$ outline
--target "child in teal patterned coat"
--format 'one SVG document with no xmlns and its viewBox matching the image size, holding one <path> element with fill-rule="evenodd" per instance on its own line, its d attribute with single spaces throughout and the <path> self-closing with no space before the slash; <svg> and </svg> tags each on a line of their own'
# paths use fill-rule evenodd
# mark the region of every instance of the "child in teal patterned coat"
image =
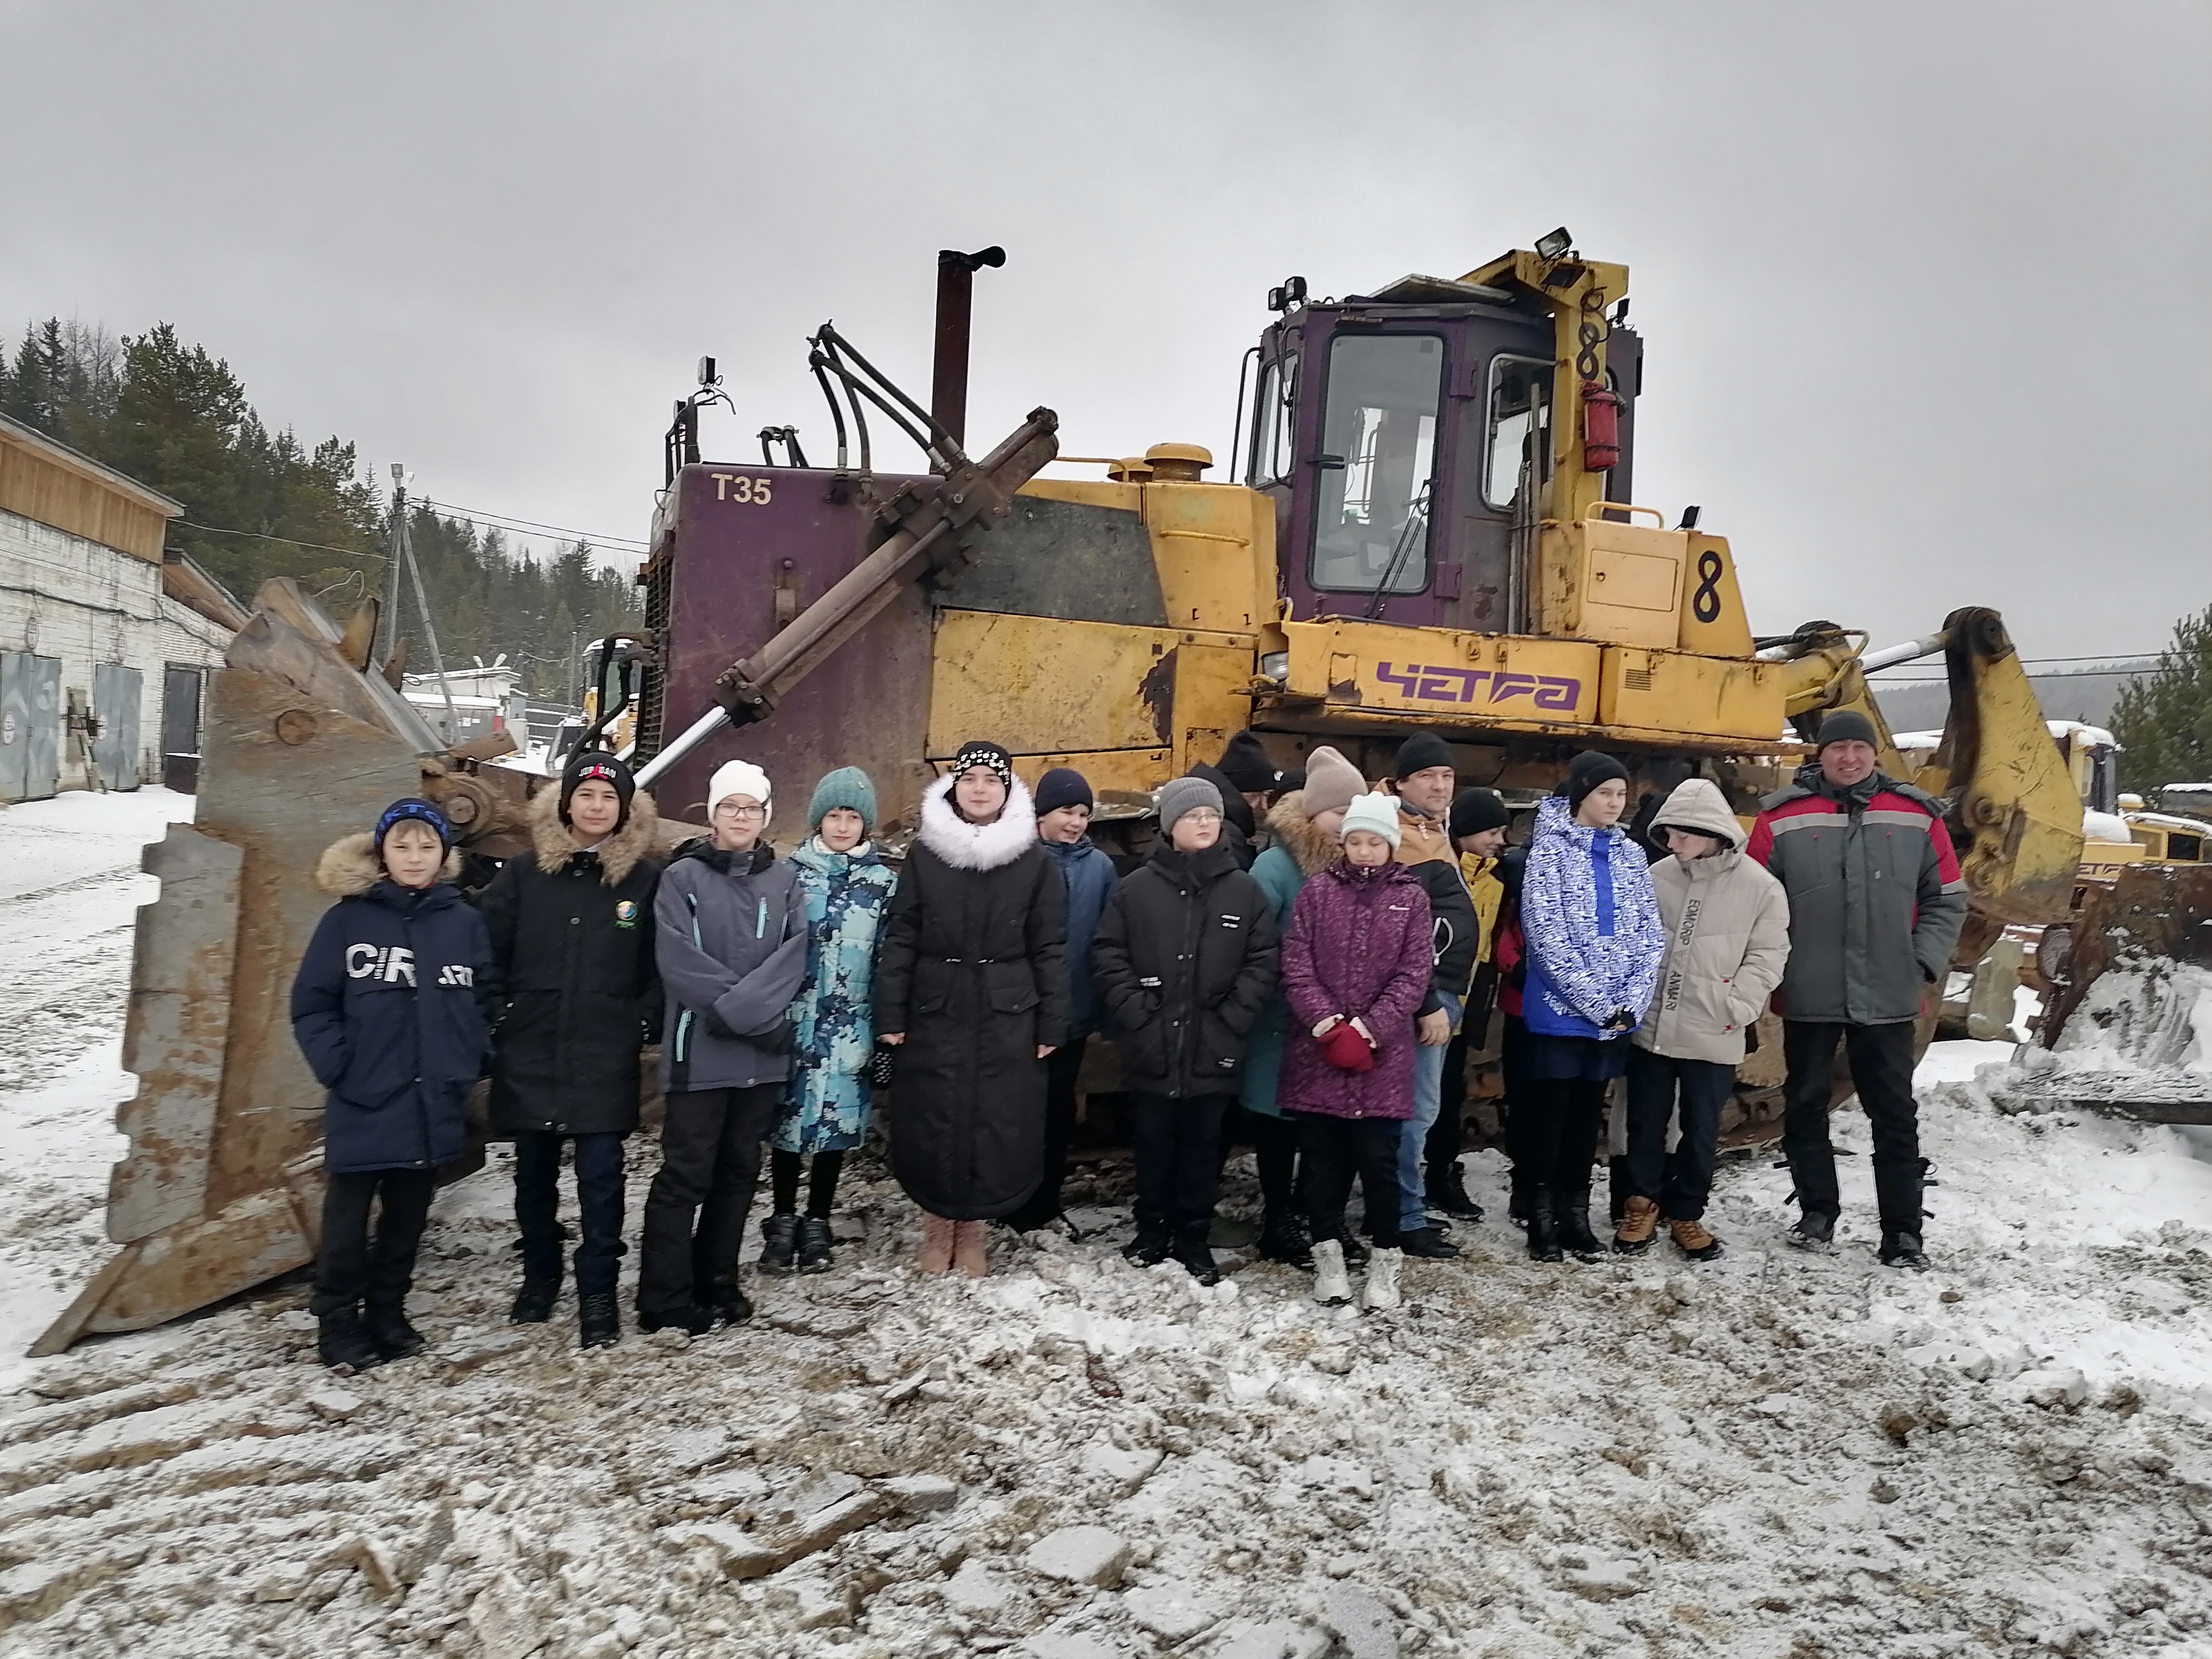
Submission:
<svg viewBox="0 0 2212 1659">
<path fill-rule="evenodd" d="M 871 843 L 878 810 L 872 784 L 863 770 L 847 767 L 829 774 L 817 787 L 808 811 L 811 836 L 793 855 L 805 901 L 810 946 L 806 977 L 791 1012 L 796 1030 L 788 1094 L 770 1139 L 772 1212 L 763 1222 L 763 1272 L 826 1272 L 832 1264 L 830 1216 L 844 1153 L 861 1144 L 871 1098 L 870 1066 L 874 1052 L 872 983 L 877 933 L 897 878 Z M 812 1157 L 806 1212 L 796 1213 L 802 1158 Z"/>
</svg>

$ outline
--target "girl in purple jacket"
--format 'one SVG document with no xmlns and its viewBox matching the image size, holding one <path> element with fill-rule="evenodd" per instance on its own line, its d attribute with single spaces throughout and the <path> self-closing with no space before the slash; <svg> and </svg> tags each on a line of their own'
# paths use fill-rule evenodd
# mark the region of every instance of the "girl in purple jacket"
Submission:
<svg viewBox="0 0 2212 1659">
<path fill-rule="evenodd" d="M 1281 986 L 1292 1018 L 1276 1098 L 1286 1115 L 1298 1126 L 1319 1301 L 1350 1300 L 1345 1263 L 1345 1210 L 1355 1172 L 1361 1179 L 1374 1249 L 1363 1299 L 1370 1309 L 1398 1304 L 1397 1154 L 1402 1124 L 1413 1115 L 1415 1017 L 1434 968 L 1428 896 L 1413 871 L 1393 861 L 1401 836 L 1395 798 L 1370 793 L 1356 796 L 1343 819 L 1344 856 L 1310 880 L 1298 893 L 1281 953 Z"/>
</svg>

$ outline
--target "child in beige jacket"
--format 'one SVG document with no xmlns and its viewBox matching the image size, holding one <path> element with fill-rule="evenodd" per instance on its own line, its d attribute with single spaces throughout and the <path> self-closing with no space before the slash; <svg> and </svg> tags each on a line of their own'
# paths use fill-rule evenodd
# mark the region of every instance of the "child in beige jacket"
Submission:
<svg viewBox="0 0 2212 1659">
<path fill-rule="evenodd" d="M 1678 1248 L 1695 1261 L 1719 1256 L 1722 1244 L 1702 1224 L 1716 1159 L 1719 1118 L 1746 1051 L 1746 1039 L 1781 980 L 1789 952 L 1789 906 L 1781 884 L 1741 850 L 1747 835 L 1715 783 L 1693 777 L 1673 792 L 1655 818 L 1653 834 L 1672 853 L 1650 872 L 1668 941 L 1653 1000 L 1634 1036 L 1626 1083 L 1629 1196 L 1613 1241 L 1616 1252 L 1639 1255 L 1650 1248 L 1663 1218 Z M 1680 1136 L 1671 1152 L 1667 1147 L 1668 1127 L 1679 1109 Z"/>
</svg>

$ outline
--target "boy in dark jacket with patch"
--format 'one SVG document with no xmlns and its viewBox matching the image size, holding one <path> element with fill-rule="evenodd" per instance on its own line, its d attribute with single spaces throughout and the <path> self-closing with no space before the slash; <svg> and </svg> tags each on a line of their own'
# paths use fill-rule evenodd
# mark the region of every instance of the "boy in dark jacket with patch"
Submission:
<svg viewBox="0 0 2212 1659">
<path fill-rule="evenodd" d="M 1092 954 L 1095 982 L 1107 1030 L 1119 1045 L 1135 1109 L 1138 1235 L 1124 1254 L 1147 1266 L 1173 1255 L 1200 1283 L 1213 1284 L 1220 1276 L 1207 1244 L 1219 1170 L 1221 1122 L 1238 1089 L 1247 1041 L 1275 985 L 1277 944 L 1272 903 L 1224 836 L 1224 807 L 1218 785 L 1195 775 L 1171 781 L 1158 793 L 1163 842 L 1111 895 L 1099 922 Z"/>
<path fill-rule="evenodd" d="M 338 899 L 320 921 L 296 972 L 289 1004 L 295 1037 L 326 1097 L 323 1131 L 326 1184 L 313 1306 L 319 1323 L 319 1357 L 335 1369 L 356 1371 L 418 1352 L 424 1344 L 404 1311 L 439 1166 L 466 1153 L 465 1097 L 483 1070 L 497 975 L 483 921 L 448 882 L 459 870 L 448 823 L 430 801 L 405 798 L 386 809 L 373 832 L 348 836 L 326 849 L 317 868 L 317 884 Z M 381 1200 L 373 1237 L 369 1210 Z"/>
<path fill-rule="evenodd" d="M 582 1235 L 574 1261 L 582 1346 L 609 1346 L 620 1340 L 616 1278 L 623 1250 L 623 1139 L 638 1126 L 640 1049 L 660 1020 L 653 903 L 661 865 L 651 856 L 658 820 L 651 797 L 639 794 L 628 765 L 606 751 L 586 750 L 571 758 L 556 788 L 542 789 L 530 805 L 531 854 L 507 860 L 480 900 L 507 999 L 496 1034 L 490 1106 L 494 1130 L 514 1138 L 515 1208 L 523 1258 L 523 1282 L 509 1316 L 518 1324 L 549 1320 L 562 1278 L 562 1230 L 557 1217 L 563 1143 L 572 1144 Z"/>
<path fill-rule="evenodd" d="M 678 1327 L 695 1334 L 750 1318 L 753 1306 L 738 1284 L 738 1258 L 766 1139 L 783 1100 L 794 1034 L 787 1013 L 804 981 L 809 943 L 805 896 L 796 864 L 777 860 L 765 839 L 772 809 L 771 782 L 759 767 L 735 759 L 717 769 L 708 785 L 712 837 L 683 847 L 664 871 L 655 900 L 658 963 L 666 998 L 661 1065 L 665 1096 L 663 1162 L 648 1194 L 641 1238 L 638 1307 L 643 1329 Z"/>
</svg>

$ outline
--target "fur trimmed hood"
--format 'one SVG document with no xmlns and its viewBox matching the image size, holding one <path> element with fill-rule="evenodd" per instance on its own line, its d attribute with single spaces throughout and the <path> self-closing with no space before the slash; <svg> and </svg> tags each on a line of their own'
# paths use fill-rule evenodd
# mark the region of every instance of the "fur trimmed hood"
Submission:
<svg viewBox="0 0 2212 1659">
<path fill-rule="evenodd" d="M 594 849 L 600 865 L 603 885 L 618 886 L 642 859 L 654 854 L 659 820 L 652 798 L 641 790 L 633 796 L 624 822 Z M 570 830 L 560 818 L 559 787 L 541 788 L 528 806 L 528 821 L 537 866 L 544 874 L 557 874 L 580 848 Z"/>
<path fill-rule="evenodd" d="M 1340 849 L 1336 842 L 1320 830 L 1304 811 L 1304 791 L 1292 791 L 1282 796 L 1270 811 L 1267 822 L 1277 842 L 1292 857 L 1301 874 L 1310 878 L 1337 860 Z"/>
<path fill-rule="evenodd" d="M 385 874 L 370 832 L 360 832 L 340 838 L 325 849 L 319 860 L 315 873 L 316 884 L 325 892 L 340 898 L 356 896 L 368 892 Z M 459 876 L 463 865 L 462 854 L 457 848 L 450 849 L 439 872 L 439 880 L 450 883 Z"/>
<path fill-rule="evenodd" d="M 918 840 L 945 863 L 959 869 L 987 871 L 1011 864 L 1038 841 L 1031 793 L 1018 776 L 1012 781 L 1005 807 L 997 819 L 988 824 L 972 824 L 958 816 L 951 798 L 956 775 L 948 774 L 930 785 L 922 796 Z"/>
</svg>

